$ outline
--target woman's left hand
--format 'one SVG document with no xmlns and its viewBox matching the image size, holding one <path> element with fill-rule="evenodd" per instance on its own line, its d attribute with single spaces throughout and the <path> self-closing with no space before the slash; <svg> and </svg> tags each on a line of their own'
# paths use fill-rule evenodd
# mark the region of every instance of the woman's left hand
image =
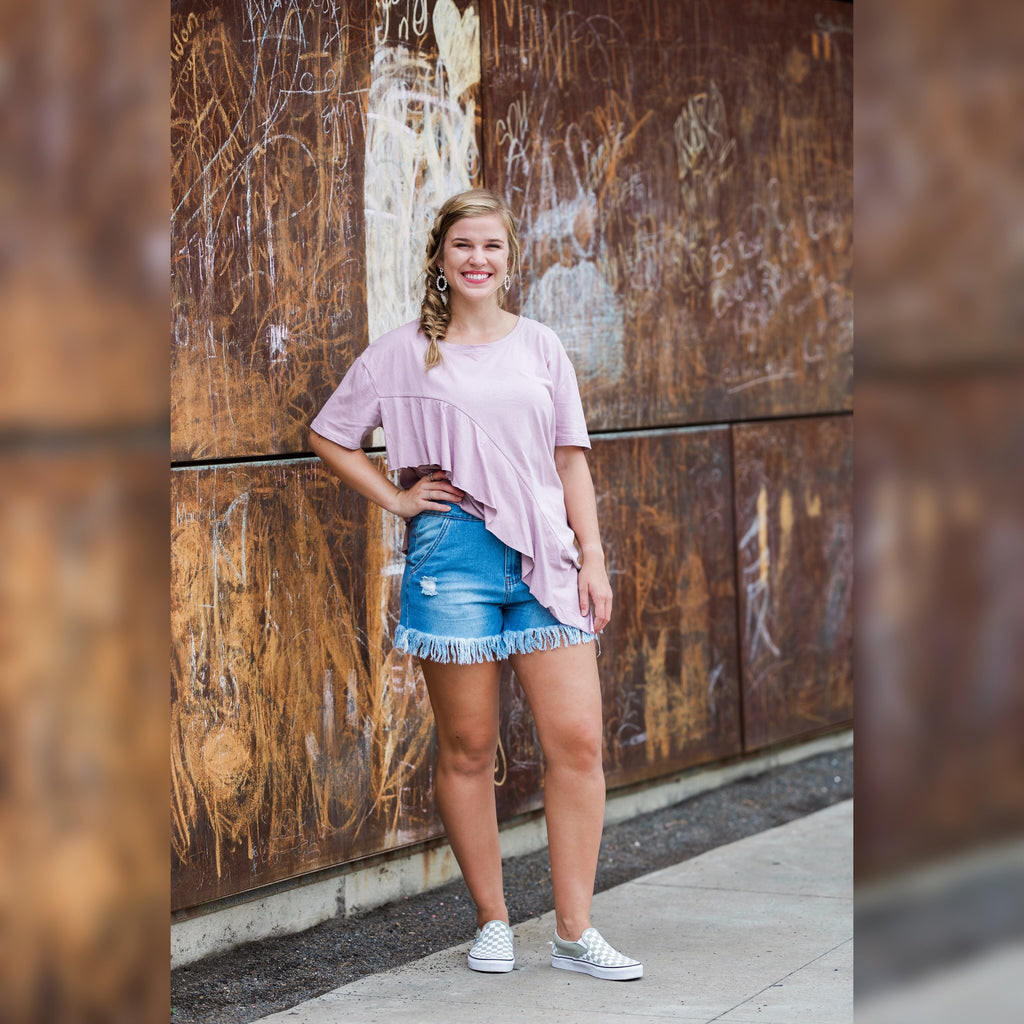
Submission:
<svg viewBox="0 0 1024 1024">
<path fill-rule="evenodd" d="M 585 556 L 578 577 L 578 585 L 581 614 L 587 615 L 593 607 L 593 632 L 598 633 L 609 623 L 612 609 L 612 590 L 603 559 L 598 556 Z"/>
</svg>

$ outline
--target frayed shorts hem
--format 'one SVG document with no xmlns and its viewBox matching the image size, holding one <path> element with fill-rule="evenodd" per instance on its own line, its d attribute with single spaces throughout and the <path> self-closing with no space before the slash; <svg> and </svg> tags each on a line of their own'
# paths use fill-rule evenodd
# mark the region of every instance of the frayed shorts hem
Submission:
<svg viewBox="0 0 1024 1024">
<path fill-rule="evenodd" d="M 511 655 L 584 644 L 595 640 L 595 635 L 571 626 L 560 624 L 522 630 L 508 630 L 493 636 L 478 638 L 444 637 L 421 632 L 398 624 L 393 642 L 396 649 L 423 659 L 441 663 L 473 664 L 482 662 L 505 660 Z"/>
</svg>

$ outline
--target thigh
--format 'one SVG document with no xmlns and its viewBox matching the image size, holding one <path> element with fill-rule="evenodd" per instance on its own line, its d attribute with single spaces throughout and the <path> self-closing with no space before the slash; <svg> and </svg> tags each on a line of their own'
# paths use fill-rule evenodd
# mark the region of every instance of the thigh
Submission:
<svg viewBox="0 0 1024 1024">
<path fill-rule="evenodd" d="M 514 655 L 509 659 L 531 706 L 542 748 L 547 752 L 568 746 L 601 744 L 603 731 L 601 690 L 594 642 Z"/>
<path fill-rule="evenodd" d="M 459 749 L 478 750 L 483 747 L 496 746 L 498 740 L 500 663 L 492 661 L 465 665 L 424 661 L 420 662 L 426 683 L 436 726 L 439 744 L 445 749 Z"/>
</svg>

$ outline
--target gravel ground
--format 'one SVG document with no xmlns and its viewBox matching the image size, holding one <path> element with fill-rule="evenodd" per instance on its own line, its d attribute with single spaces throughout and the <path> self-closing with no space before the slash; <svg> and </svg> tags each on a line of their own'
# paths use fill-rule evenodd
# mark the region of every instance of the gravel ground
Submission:
<svg viewBox="0 0 1024 1024">
<path fill-rule="evenodd" d="M 469 940 L 475 928 L 475 913 L 462 880 L 428 893 L 404 899 L 355 918 L 337 918 L 296 935 L 256 942 L 172 971 L 172 1024 L 247 1024 L 370 974 L 377 973 Z M 605 829 L 597 876 L 597 892 L 850 798 L 853 792 L 853 751 L 848 748 L 779 767 Z M 505 861 L 504 873 L 510 917 L 513 925 L 553 909 L 546 850 L 526 856 Z"/>
</svg>

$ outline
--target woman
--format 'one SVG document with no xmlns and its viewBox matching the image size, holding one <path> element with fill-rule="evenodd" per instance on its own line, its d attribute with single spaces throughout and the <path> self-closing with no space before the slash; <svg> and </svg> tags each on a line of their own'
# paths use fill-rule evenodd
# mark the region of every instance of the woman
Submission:
<svg viewBox="0 0 1024 1024">
<path fill-rule="evenodd" d="M 515 222 L 504 200 L 489 191 L 474 190 L 450 198 L 440 209 L 427 242 L 426 289 L 420 318 L 381 337 L 363 352 L 311 425 L 311 448 L 344 483 L 410 524 L 395 647 L 419 656 L 435 719 L 439 750 L 435 787 L 438 810 L 478 913 L 478 932 L 467 962 L 473 970 L 502 974 L 514 968 L 513 939 L 504 898 L 493 780 L 498 737 L 500 660 L 508 658 L 531 705 L 546 763 L 545 808 L 556 918 L 551 965 L 607 979 L 641 978 L 642 964 L 615 951 L 591 925 L 590 910 L 604 815 L 601 698 L 593 638 L 609 621 L 612 597 L 599 535 L 594 488 L 584 452 L 590 446 L 574 371 L 555 333 L 502 307 L 521 256 Z M 383 425 L 390 467 L 400 470 L 398 488 L 379 472 L 359 448 L 368 431 Z"/>
</svg>

